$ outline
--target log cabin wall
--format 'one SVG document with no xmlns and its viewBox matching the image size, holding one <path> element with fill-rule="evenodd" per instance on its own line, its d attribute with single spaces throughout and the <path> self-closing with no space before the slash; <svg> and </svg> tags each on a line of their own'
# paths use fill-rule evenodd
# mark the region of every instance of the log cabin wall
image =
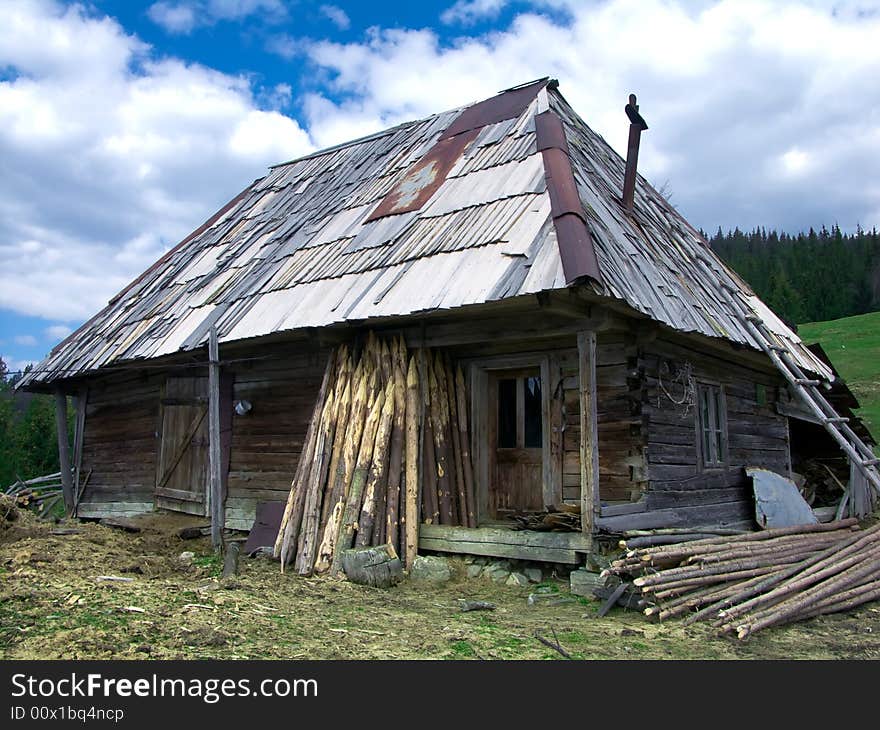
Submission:
<svg viewBox="0 0 880 730">
<path fill-rule="evenodd" d="M 120 373 L 89 381 L 84 425 L 79 486 L 82 491 L 77 513 L 81 517 L 102 517 L 116 515 L 130 515 L 152 510 L 156 473 L 157 441 L 156 437 L 160 394 L 164 376 L 157 373 Z"/>
<path fill-rule="evenodd" d="M 724 355 L 681 338 L 646 341 L 639 348 L 637 362 L 642 385 L 642 410 L 648 484 L 643 501 L 646 510 L 655 513 L 655 517 L 635 526 L 673 526 L 748 521 L 753 517 L 751 487 L 743 471 L 746 466 L 764 467 L 785 475 L 790 473 L 788 422 L 775 408 L 783 384 L 778 374 L 734 353 Z M 699 402 L 684 403 L 687 375 L 694 387 L 703 384 L 720 388 L 724 402 L 723 463 L 713 467 L 706 467 L 701 452 Z"/>
<path fill-rule="evenodd" d="M 634 336 L 623 333 L 599 333 L 597 340 L 597 404 L 599 451 L 599 489 L 601 502 L 638 501 L 646 486 L 645 437 L 641 414 L 642 388 L 637 369 L 637 348 Z M 580 436 L 579 389 L 577 349 L 562 361 L 565 393 L 565 426 L 564 439 L 565 457 L 563 478 L 565 502 L 575 504 L 580 500 L 580 463 L 579 448 Z"/>
<path fill-rule="evenodd" d="M 305 343 L 278 343 L 257 348 L 221 351 L 221 359 L 235 359 L 254 358 L 250 361 L 234 362 L 224 370 L 233 376 L 233 402 L 246 399 L 252 406 L 246 415 L 233 414 L 226 505 L 226 527 L 247 530 L 252 527 L 257 501 L 286 501 L 296 469 L 330 350 Z"/>
</svg>

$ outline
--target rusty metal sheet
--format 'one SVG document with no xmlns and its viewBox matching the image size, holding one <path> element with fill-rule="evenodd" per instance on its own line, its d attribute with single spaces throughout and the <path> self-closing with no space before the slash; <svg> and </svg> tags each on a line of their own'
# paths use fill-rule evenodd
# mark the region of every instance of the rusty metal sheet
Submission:
<svg viewBox="0 0 880 730">
<path fill-rule="evenodd" d="M 549 110 L 535 115 L 535 131 L 538 151 L 542 151 L 555 148 L 568 153 L 568 146 L 563 125 L 561 120 L 558 115 Z"/>
<path fill-rule="evenodd" d="M 441 140 L 453 137 L 462 133 L 512 118 L 519 117 L 536 97 L 541 89 L 549 83 L 549 78 L 543 78 L 525 85 L 507 90 L 489 99 L 477 103 L 467 107 L 443 133 L 440 138 Z"/>
<path fill-rule="evenodd" d="M 273 548 L 280 526 L 286 502 L 280 501 L 268 501 L 266 502 L 258 502 L 256 506 L 256 516 L 244 547 L 244 551 L 247 556 L 261 548 Z"/>
<path fill-rule="evenodd" d="M 568 147 L 562 122 L 556 114 L 549 110 L 535 117 L 537 145 L 542 154 L 547 184 L 551 202 L 551 212 L 556 230 L 559 250 L 566 282 L 570 285 L 586 277 L 598 282 L 602 280 L 597 256 L 591 236 L 586 224 L 583 203 L 580 198 L 567 151 Z"/>
<path fill-rule="evenodd" d="M 385 216 L 418 210 L 427 202 L 445 180 L 447 175 L 470 142 L 474 140 L 478 133 L 477 128 L 453 137 L 438 141 L 425 156 L 412 166 L 366 219 L 365 224 Z"/>
</svg>

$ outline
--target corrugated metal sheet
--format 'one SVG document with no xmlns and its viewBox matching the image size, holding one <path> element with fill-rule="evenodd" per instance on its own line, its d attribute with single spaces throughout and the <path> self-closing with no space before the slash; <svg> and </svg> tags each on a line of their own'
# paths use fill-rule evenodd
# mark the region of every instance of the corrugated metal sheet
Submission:
<svg viewBox="0 0 880 730">
<path fill-rule="evenodd" d="M 293 329 L 457 307 L 565 286 L 542 155 L 535 140 L 535 115 L 550 109 L 563 122 L 573 174 L 600 266 L 602 282 L 592 284 L 597 294 L 616 298 L 674 328 L 756 345 L 697 265 L 696 253 L 709 257 L 717 277 L 731 281 L 754 296 L 703 244 L 699 237 L 657 193 L 640 179 L 636 190 L 636 216 L 627 218 L 619 202 L 625 162 L 580 120 L 556 91 L 542 84 L 537 92 L 516 90 L 515 103 L 500 106 L 519 110 L 518 116 L 501 118 L 487 104 L 467 117 L 483 123 L 429 199 L 419 209 L 368 221 L 371 212 L 463 113 L 459 108 L 274 167 L 113 299 L 108 306 L 55 349 L 25 382 L 48 382 L 123 361 L 147 359 L 201 346 L 211 325 L 217 327 L 221 343 Z M 773 331 L 803 349 L 802 366 L 821 372 L 823 367 L 774 316 Z"/>
</svg>

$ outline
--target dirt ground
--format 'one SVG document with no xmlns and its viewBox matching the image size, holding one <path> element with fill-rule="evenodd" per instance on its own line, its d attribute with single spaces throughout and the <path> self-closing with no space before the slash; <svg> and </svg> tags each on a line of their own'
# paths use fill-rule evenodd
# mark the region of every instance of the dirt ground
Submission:
<svg viewBox="0 0 880 730">
<path fill-rule="evenodd" d="M 176 530 L 193 519 L 175 515 L 155 515 L 143 520 L 142 532 L 133 534 L 92 523 L 66 522 L 57 525 L 38 523 L 27 516 L 0 528 L 0 658 L 9 659 L 179 659 L 202 658 L 241 659 L 562 659 L 561 655 L 535 639 L 536 632 L 558 643 L 576 659 L 699 659 L 880 658 L 880 609 L 876 603 L 851 612 L 762 632 L 744 642 L 715 635 L 709 626 L 683 627 L 679 620 L 652 624 L 640 613 L 615 609 L 605 618 L 597 618 L 598 603 L 583 598 L 553 606 L 529 606 L 526 599 L 532 588 L 501 587 L 483 579 L 464 579 L 464 561 L 454 560 L 458 578 L 441 586 L 405 582 L 390 590 L 372 589 L 329 578 L 304 579 L 279 572 L 279 564 L 264 558 L 241 558 L 239 575 L 220 581 L 221 564 L 206 538 L 184 541 L 177 537 Z M 459 599 L 487 600 L 497 604 L 496 611 L 460 612 Z M 541 590 L 567 595 L 567 582 L 551 579 Z M 182 550 L 196 553 L 191 562 L 178 559 Z M 61 528 L 76 528 L 77 534 L 51 534 Z M 100 580 L 99 576 L 124 577 L 127 581 Z"/>
</svg>

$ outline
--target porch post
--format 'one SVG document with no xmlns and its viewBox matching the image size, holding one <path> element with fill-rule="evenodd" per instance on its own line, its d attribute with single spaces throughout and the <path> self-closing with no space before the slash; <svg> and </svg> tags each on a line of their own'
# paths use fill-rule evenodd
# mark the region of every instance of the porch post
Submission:
<svg viewBox="0 0 880 730">
<path fill-rule="evenodd" d="M 212 327 L 209 333 L 208 351 L 209 357 L 209 401 L 208 406 L 209 428 L 209 474 L 208 497 L 211 526 L 212 545 L 216 551 L 222 549 L 222 535 L 225 519 L 225 512 L 222 491 L 220 425 L 220 376 L 219 349 L 216 328 Z"/>
<path fill-rule="evenodd" d="M 580 441 L 581 522 L 583 531 L 588 540 L 592 540 L 595 515 L 599 506 L 598 420 L 597 415 L 596 382 L 596 334 L 592 331 L 582 331 L 578 333 L 579 371 Z"/>
<path fill-rule="evenodd" d="M 63 498 L 67 515 L 72 515 L 74 510 L 74 495 L 73 478 L 71 466 L 70 449 L 67 427 L 67 396 L 58 386 L 55 390 L 55 408 L 57 437 Z"/>
</svg>

